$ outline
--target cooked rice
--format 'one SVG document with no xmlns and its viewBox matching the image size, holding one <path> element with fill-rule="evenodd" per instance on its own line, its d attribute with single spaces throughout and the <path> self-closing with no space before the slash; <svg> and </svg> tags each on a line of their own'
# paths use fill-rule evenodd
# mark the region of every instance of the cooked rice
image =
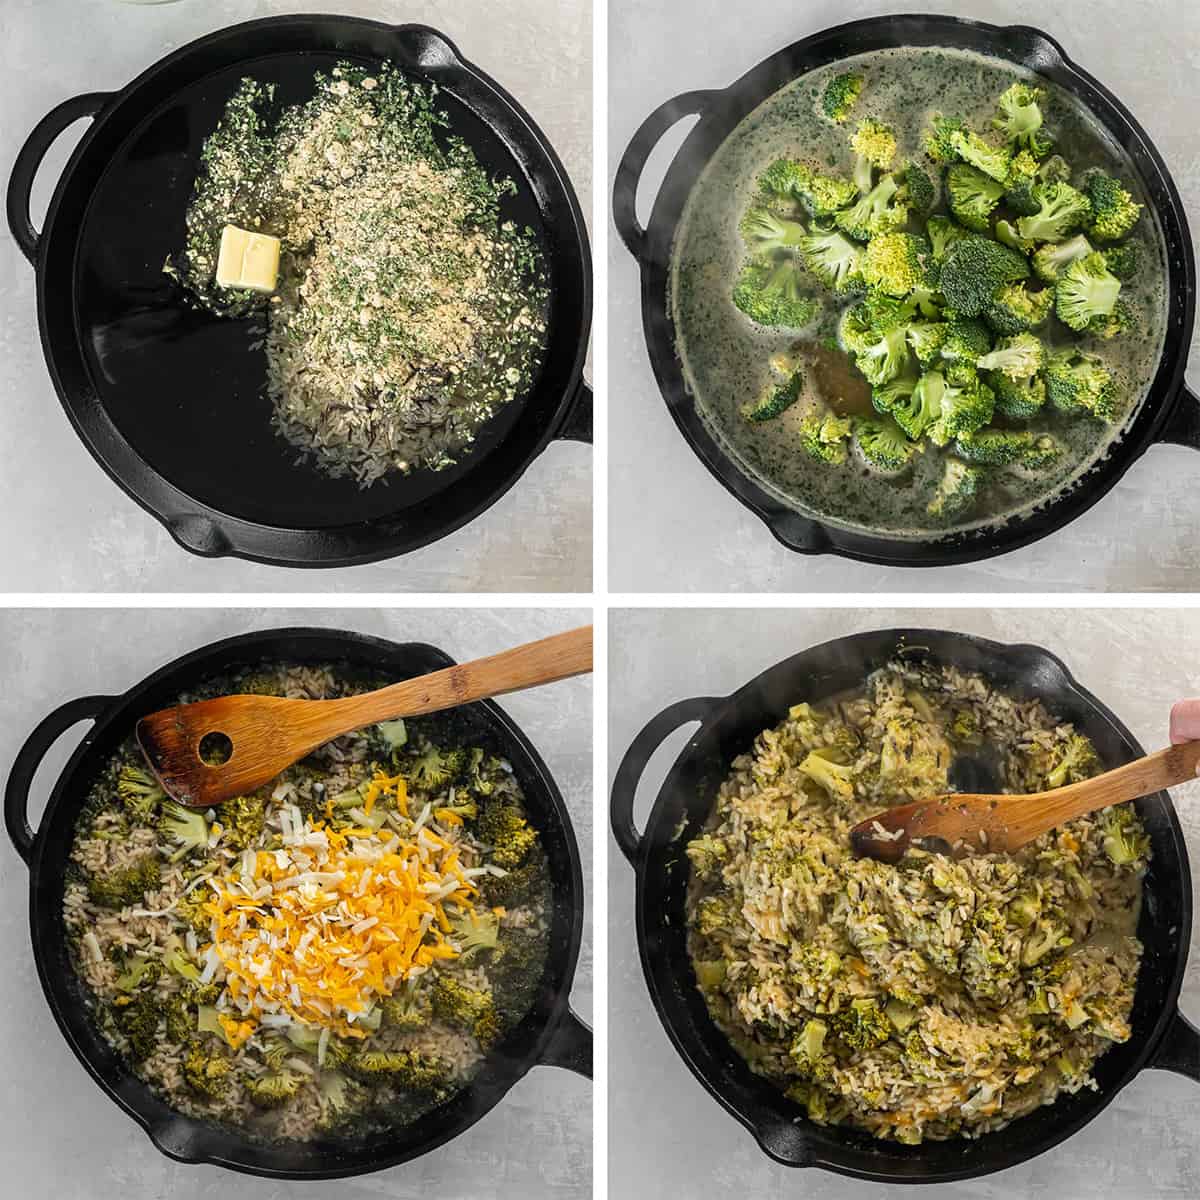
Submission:
<svg viewBox="0 0 1200 1200">
<path fill-rule="evenodd" d="M 1087 741 L 1053 718 L 1040 701 L 1011 698 L 975 674 L 896 662 L 870 679 L 864 691 L 817 707 L 797 704 L 783 723 L 762 733 L 721 785 L 706 833 L 690 843 L 689 946 L 700 987 L 714 1020 L 754 1071 L 776 1083 L 814 1122 L 850 1124 L 905 1143 L 991 1132 L 1065 1093 L 1095 1086 L 1091 1068 L 1112 1043 L 1126 1041 L 1141 950 L 1135 931 L 1150 847 L 1130 805 L 1073 820 L 1012 855 L 989 853 L 954 859 L 913 847 L 897 866 L 851 856 L 848 830 L 885 806 L 952 791 L 947 773 L 957 753 L 995 757 L 1005 792 L 1035 791 L 1103 770 Z"/>
</svg>

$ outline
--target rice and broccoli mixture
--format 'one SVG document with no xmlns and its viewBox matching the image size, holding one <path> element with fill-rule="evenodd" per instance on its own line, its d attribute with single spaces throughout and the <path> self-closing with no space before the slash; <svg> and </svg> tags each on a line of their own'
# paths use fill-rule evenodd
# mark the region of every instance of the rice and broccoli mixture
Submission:
<svg viewBox="0 0 1200 1200">
<path fill-rule="evenodd" d="M 329 742 L 256 793 L 205 812 L 174 805 L 146 772 L 132 736 L 93 787 L 77 823 L 63 907 L 74 962 L 100 1030 L 136 1074 L 176 1109 L 270 1139 L 344 1136 L 410 1122 L 468 1085 L 488 1053 L 529 1011 L 543 972 L 548 944 L 549 886 L 544 854 L 510 765 L 480 749 L 430 739 L 434 724 L 389 722 Z M 332 668 L 273 667 L 218 682 L 184 699 L 250 691 L 323 700 L 367 689 L 341 680 Z"/>
<path fill-rule="evenodd" d="M 242 316 L 265 310 L 268 383 L 276 430 L 322 471 L 334 477 L 351 476 L 364 488 L 392 473 L 444 469 L 468 450 L 482 424 L 532 386 L 545 348 L 548 292 L 545 258 L 532 231 L 500 216 L 501 201 L 517 190 L 511 179 L 489 176 L 466 143 L 445 133 L 449 120 L 435 104 L 436 89 L 414 84 L 387 63 L 374 73 L 344 63 L 315 79 L 315 95 L 306 103 L 275 112 L 274 87 L 245 78 L 205 145 L 187 220 L 187 243 L 178 265 L 167 264 L 204 306 L 221 315 Z M 215 282 L 222 228 L 229 224 L 282 240 L 279 289 L 270 297 L 243 289 L 221 289 Z"/>
<path fill-rule="evenodd" d="M 1129 1020 L 1141 952 L 1135 931 L 1150 843 L 1135 812 L 1127 804 L 1074 820 L 1012 855 L 986 854 L 955 859 L 914 848 L 895 866 L 851 856 L 848 830 L 883 807 L 954 791 L 946 773 L 957 754 L 995 753 L 1006 792 L 1031 792 L 1086 778 L 1103 769 L 1088 739 L 1056 721 L 1039 700 L 1016 700 L 958 669 L 895 663 L 871 677 L 864 691 L 821 706 L 799 704 L 733 763 L 704 834 L 690 842 L 689 947 L 698 983 L 714 1020 L 752 1070 L 774 1082 L 815 1122 L 853 1125 L 904 1143 L 992 1132 L 1063 1093 L 1093 1086 L 1092 1066 L 1111 1044 L 1130 1038 Z"/>
</svg>

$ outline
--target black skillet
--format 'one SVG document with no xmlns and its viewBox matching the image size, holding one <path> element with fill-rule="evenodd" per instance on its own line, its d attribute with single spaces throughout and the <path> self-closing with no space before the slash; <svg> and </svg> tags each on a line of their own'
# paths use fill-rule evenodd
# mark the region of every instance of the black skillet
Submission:
<svg viewBox="0 0 1200 1200">
<path fill-rule="evenodd" d="M 725 89 L 688 92 L 665 102 L 642 123 L 622 157 L 615 178 L 613 200 L 615 226 L 640 267 L 643 326 L 652 367 L 669 410 L 681 432 L 712 474 L 738 499 L 761 518 L 781 544 L 801 553 L 831 553 L 862 561 L 901 566 L 939 566 L 978 560 L 1010 551 L 1052 533 L 1083 513 L 1114 487 L 1123 474 L 1154 442 L 1172 442 L 1200 449 L 1200 401 L 1187 390 L 1183 378 L 1195 307 L 1195 269 L 1190 235 L 1180 198 L 1162 159 L 1142 127 L 1112 93 L 1068 58 L 1057 42 L 1035 28 L 999 27 L 950 16 L 899 15 L 869 18 L 819 32 L 778 51 Z M 1119 441 L 1071 490 L 1006 524 L 915 540 L 871 534 L 808 516 L 782 503 L 741 470 L 714 439 L 697 412 L 675 352 L 675 334 L 667 297 L 670 257 L 678 223 L 692 187 L 717 149 L 748 114 L 783 86 L 817 67 L 865 52 L 900 46 L 952 47 L 998 57 L 1043 75 L 1074 96 L 1123 148 L 1144 189 L 1162 233 L 1166 256 L 1168 309 L 1163 354 L 1141 410 Z M 669 127 L 692 114 L 700 118 L 671 162 L 644 229 L 638 221 L 635 204 L 640 175 L 652 150 Z"/>
<path fill-rule="evenodd" d="M 773 666 L 729 696 L 679 700 L 649 721 L 626 752 L 614 779 L 611 814 L 613 833 L 636 873 L 636 930 L 643 969 L 655 1009 L 677 1051 L 708 1092 L 753 1134 L 768 1155 L 787 1166 L 818 1166 L 842 1174 L 888 1183 L 932 1183 L 974 1178 L 1024 1162 L 1060 1143 L 1098 1115 L 1142 1068 L 1170 1069 L 1200 1082 L 1200 1033 L 1177 1009 L 1193 918 L 1190 873 L 1183 835 L 1168 794 L 1158 793 L 1135 804 L 1153 843 L 1138 931 L 1145 949 L 1136 988 L 1131 1039 L 1102 1055 L 1093 1072 L 1100 1090 L 1081 1090 L 978 1139 L 959 1138 L 907 1146 L 845 1127 L 816 1125 L 769 1083 L 753 1074 L 713 1023 L 698 990 L 687 951 L 685 908 L 688 868 L 684 845 L 701 831 L 732 760 L 747 750 L 760 730 L 778 724 L 795 702 L 815 702 L 860 685 L 897 654 L 978 673 L 1013 695 L 1041 698 L 1051 712 L 1088 734 L 1105 764 L 1115 766 L 1145 753 L 1118 717 L 1076 681 L 1058 657 L 1032 645 L 1008 645 L 952 632 L 909 628 L 857 634 L 815 646 Z M 639 780 L 653 752 L 673 730 L 699 723 L 667 774 L 640 835 L 632 812 Z M 979 764 L 967 761 L 964 779 L 978 780 Z"/>
<path fill-rule="evenodd" d="M 60 906 L 76 815 L 108 757 L 131 733 L 139 717 L 173 703 L 182 692 L 241 667 L 266 663 L 331 664 L 371 685 L 410 678 L 452 665 L 450 656 L 428 645 L 395 643 L 359 634 L 322 629 L 293 628 L 249 634 L 202 647 L 163 667 L 121 695 L 79 697 L 56 708 L 31 733 L 12 766 L 5 793 L 5 821 L 11 840 L 30 870 L 30 920 L 33 954 L 47 1003 L 71 1049 L 102 1090 L 147 1132 L 162 1153 L 184 1162 L 205 1162 L 253 1174 L 289 1179 L 330 1179 L 364 1173 L 413 1159 L 458 1136 L 486 1114 L 535 1065 L 554 1065 L 592 1077 L 592 1033 L 569 1008 L 569 992 L 582 940 L 584 903 L 580 857 L 567 810 L 552 776 L 526 736 L 497 705 L 487 700 L 433 718 L 435 730 L 481 745 L 511 762 L 546 850 L 553 893 L 549 957 L 535 1002 L 522 1023 L 496 1048 L 471 1086 L 411 1125 L 375 1131 L 356 1139 L 279 1142 L 256 1141 L 229 1128 L 177 1114 L 131 1073 L 97 1031 L 88 1015 L 85 991 L 70 961 Z M 83 720 L 93 722 L 53 787 L 36 834 L 28 824 L 29 792 L 39 764 L 56 739 Z"/>
<path fill-rule="evenodd" d="M 433 29 L 333 16 L 274 17 L 231 27 L 195 41 L 160 61 L 119 92 L 89 94 L 63 102 L 39 123 L 18 155 L 8 190 L 8 219 L 17 243 L 36 268 L 39 324 L 47 364 L 68 417 L 100 465 L 187 549 L 202 555 L 228 555 L 291 566 L 332 566 L 373 561 L 422 547 L 464 525 L 501 498 L 553 437 L 591 441 L 592 394 L 581 377 L 591 321 L 590 249 L 579 204 L 555 151 L 520 104 Z M 436 84 L 453 133 L 466 140 L 488 171 L 513 178 L 519 192 L 505 201 L 503 215 L 537 231 L 552 274 L 549 337 L 544 366 L 531 392 L 508 406 L 481 432 L 473 451 L 449 470 L 396 476 L 367 490 L 295 464 L 296 452 L 272 431 L 258 321 L 223 321 L 188 308 L 162 267 L 167 256 L 179 253 L 200 147 L 243 75 L 276 83 L 283 104 L 310 98 L 313 74 L 346 59 L 372 66 L 389 59 L 415 80 Z M 30 222 L 29 197 L 39 163 L 56 137 L 74 121 L 94 117 L 57 184 L 40 236 Z"/>
</svg>

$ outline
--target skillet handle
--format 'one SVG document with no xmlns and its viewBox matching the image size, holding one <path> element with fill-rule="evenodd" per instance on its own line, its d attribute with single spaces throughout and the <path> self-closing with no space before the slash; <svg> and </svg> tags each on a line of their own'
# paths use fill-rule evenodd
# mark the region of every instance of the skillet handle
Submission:
<svg viewBox="0 0 1200 1200">
<path fill-rule="evenodd" d="M 640 849 L 640 836 L 633 821 L 633 807 L 639 782 L 649 760 L 665 738 L 682 725 L 696 721 L 704 722 L 721 700 L 715 697 L 699 697 L 676 702 L 651 719 L 630 745 L 617 769 L 612 789 L 611 812 L 611 827 L 617 842 L 631 864 L 636 864 Z"/>
<path fill-rule="evenodd" d="M 79 119 L 95 116 L 111 99 L 112 93 L 89 93 L 66 100 L 54 108 L 34 128 L 18 154 L 9 183 L 7 198 L 7 212 L 9 225 L 17 244 L 30 262 L 36 266 L 39 240 L 39 234 L 33 227 L 30 214 L 30 200 L 33 184 L 44 155 L 65 129 Z"/>
<path fill-rule="evenodd" d="M 1177 1009 L 1148 1065 L 1153 1068 L 1168 1070 L 1200 1083 L 1200 1031 Z"/>
<path fill-rule="evenodd" d="M 549 1040 L 539 1061 L 541 1065 L 555 1066 L 572 1071 L 589 1079 L 593 1079 L 593 1033 L 590 1027 L 584 1022 L 568 1007 L 561 1021 Z"/>
<path fill-rule="evenodd" d="M 110 696 L 86 696 L 65 703 L 48 715 L 31 733 L 16 757 L 7 782 L 4 800 L 5 823 L 12 843 L 27 866 L 31 860 L 36 836 L 28 821 L 28 798 L 34 776 L 45 754 L 59 737 L 74 725 L 83 720 L 96 720 L 117 698 Z"/>
<path fill-rule="evenodd" d="M 575 397 L 554 437 L 560 439 L 576 441 L 591 444 L 593 440 L 593 391 L 590 384 L 585 380 L 581 380 Z"/>
<path fill-rule="evenodd" d="M 1200 449 L 1200 399 L 1183 383 L 1180 393 L 1164 427 L 1158 438 L 1159 441 L 1187 446 L 1193 449 Z"/>
<path fill-rule="evenodd" d="M 640 262 L 644 257 L 646 231 L 639 223 L 636 212 L 637 191 L 642 172 L 651 153 L 665 132 L 685 116 L 703 113 L 712 98 L 721 93 L 715 90 L 699 90 L 682 94 L 662 104 L 649 115 L 635 133 L 621 159 L 616 172 L 613 193 L 613 211 L 616 228 L 631 254 Z"/>
</svg>

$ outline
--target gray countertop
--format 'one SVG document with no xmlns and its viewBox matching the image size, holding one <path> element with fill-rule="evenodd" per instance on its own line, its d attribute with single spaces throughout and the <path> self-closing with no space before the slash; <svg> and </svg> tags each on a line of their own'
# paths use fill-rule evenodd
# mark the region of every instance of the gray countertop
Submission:
<svg viewBox="0 0 1200 1200">
<path fill-rule="evenodd" d="M 642 334 L 637 269 L 609 219 L 610 583 L 613 591 L 665 592 L 1080 591 L 1195 590 L 1200 578 L 1193 551 L 1200 536 L 1200 504 L 1191 485 L 1198 465 L 1193 452 L 1178 446 L 1154 446 L 1101 502 L 1065 530 L 1021 551 L 975 565 L 924 571 L 869 566 L 831 557 L 803 557 L 784 550 L 760 522 L 713 479 L 676 429 L 653 379 Z M 811 0 L 801 5 L 745 0 L 732 8 L 722 0 L 609 0 L 609 180 L 639 123 L 662 101 L 688 90 L 725 87 L 773 51 L 823 28 L 882 12 L 948 12 L 993 23 L 1037 25 L 1060 41 L 1070 56 L 1118 95 L 1156 142 L 1195 221 L 1200 213 L 1200 135 L 1183 115 L 1200 107 L 1200 10 L 1168 0 L 1068 0 L 1052 5 L 1023 0 Z M 686 120 L 665 136 L 644 173 L 639 211 L 644 221 L 667 165 L 693 121 Z"/>
<path fill-rule="evenodd" d="M 391 562 L 315 574 L 230 560 L 203 560 L 181 551 L 161 526 L 118 489 L 92 459 L 61 410 L 43 359 L 36 322 L 34 275 L 5 226 L 0 233 L 0 388 L 6 409 L 0 432 L 0 559 L 5 565 L 0 586 L 7 591 L 227 591 L 494 592 L 589 591 L 592 565 L 592 451 L 583 444 L 554 441 L 512 490 L 478 520 L 432 546 Z M 0 13 L 0 163 L 5 181 L 20 146 L 38 121 L 62 100 L 80 93 L 120 88 L 162 56 L 198 36 L 240 21 L 299 11 L 334 11 L 386 21 L 427 23 L 443 31 L 526 107 L 562 157 L 590 223 L 592 180 L 591 0 L 505 0 L 188 0 L 153 7 L 111 0 L 5 0 Z M 48 155 L 33 192 L 36 226 L 77 135 L 68 131 Z"/>
<path fill-rule="evenodd" d="M 143 1133 L 99 1091 L 70 1052 L 46 1006 L 30 954 L 26 868 L 6 841 L 0 856 L 0 1017 L 9 1083 L 0 1096 L 0 1167 L 6 1195 L 35 1199 L 146 1200 L 260 1200 L 391 1197 L 456 1200 L 589 1200 L 592 1194 L 592 1085 L 572 1072 L 536 1067 L 480 1122 L 447 1145 L 406 1165 L 341 1183 L 303 1184 L 254 1179 L 207 1166 L 180 1165 L 162 1156 Z M 438 645 L 462 661 L 585 623 L 585 611 L 463 610 L 387 611 L 357 610 L 8 610 L 0 611 L 0 674 L 7 683 L 0 701 L 0 771 L 7 771 L 24 737 L 55 706 L 79 695 L 120 693 L 166 662 L 207 642 L 251 630 L 292 625 L 327 626 Z M 580 845 L 587 901 L 587 932 L 570 1002 L 589 1024 L 592 1014 L 591 870 L 592 866 L 592 704 L 590 680 L 578 679 L 506 698 L 501 702 L 542 754 L 565 797 Z M 75 731 L 56 744 L 37 778 L 31 822 L 35 828 L 49 788 L 79 738 Z"/>
<path fill-rule="evenodd" d="M 902 626 L 955 629 L 1008 642 L 1034 642 L 1060 655 L 1079 681 L 1113 709 L 1149 751 L 1167 744 L 1167 716 L 1172 701 L 1200 693 L 1200 635 L 1193 612 L 1095 609 L 1047 610 L 714 610 L 614 610 L 609 635 L 610 695 L 625 700 L 609 707 L 609 775 L 643 724 L 669 703 L 691 696 L 724 696 L 793 652 L 853 632 Z M 697 1200 L 734 1195 L 774 1200 L 803 1195 L 810 1200 L 864 1200 L 898 1192 L 818 1171 L 793 1171 L 770 1162 L 750 1136 L 710 1098 L 673 1049 L 650 1003 L 635 947 L 632 871 L 610 836 L 608 972 L 609 1105 L 609 1189 L 617 1197 L 677 1196 Z M 1017 1196 L 1053 1200 L 1180 1200 L 1200 1195 L 1200 1136 L 1195 1117 L 1198 1095 L 1195 1082 L 1152 1069 L 1136 1077 L 1103 1113 L 1067 1142 L 1022 1166 L 972 1182 L 930 1187 L 925 1194 L 957 1200 L 992 1200 Z M 677 730 L 648 765 L 634 812 L 639 829 L 668 770 L 690 733 Z M 1200 853 L 1200 783 L 1172 790 L 1193 862 Z M 1200 1018 L 1200 931 L 1194 926 L 1181 1007 L 1194 1022 Z"/>
</svg>

